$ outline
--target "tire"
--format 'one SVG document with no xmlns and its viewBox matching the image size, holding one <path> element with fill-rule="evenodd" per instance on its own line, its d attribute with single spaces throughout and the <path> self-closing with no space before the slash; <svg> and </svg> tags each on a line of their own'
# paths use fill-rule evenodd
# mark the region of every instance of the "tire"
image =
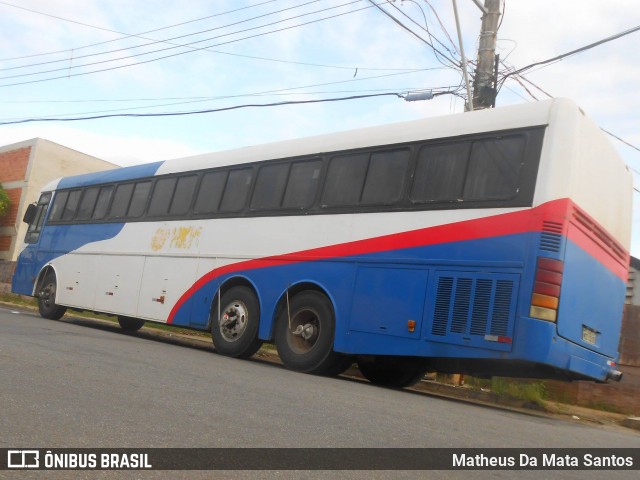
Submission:
<svg viewBox="0 0 640 480">
<path fill-rule="evenodd" d="M 415 359 L 399 357 L 390 357 L 380 356 L 371 361 L 364 361 L 358 362 L 359 369 L 363 376 L 373 384 L 386 387 L 397 388 L 402 388 L 411 386 L 419 382 L 424 376 L 428 369 L 425 363 L 419 359 Z"/>
<path fill-rule="evenodd" d="M 44 318 L 55 320 L 60 319 L 65 314 L 67 307 L 59 305 L 55 303 L 56 298 L 57 284 L 55 273 L 49 272 L 45 277 L 41 285 L 40 291 L 38 293 L 38 306 L 40 315 Z"/>
<path fill-rule="evenodd" d="M 118 316 L 117 318 L 121 328 L 125 331 L 130 332 L 137 331 L 141 329 L 145 322 L 144 320 L 136 318 L 124 316 Z"/>
<path fill-rule="evenodd" d="M 217 352 L 228 357 L 247 359 L 254 355 L 262 345 L 262 341 L 258 337 L 260 313 L 259 302 L 252 290 L 243 286 L 237 286 L 231 288 L 223 294 L 220 303 L 220 312 L 222 320 L 218 318 L 218 302 L 216 301 L 212 307 L 212 313 L 211 332 L 213 344 Z"/>
<path fill-rule="evenodd" d="M 299 372 L 319 375 L 334 376 L 346 370 L 352 363 L 352 359 L 343 354 L 334 351 L 333 346 L 335 331 L 335 318 L 332 305 L 327 296 L 315 291 L 304 291 L 294 296 L 290 301 L 288 310 L 286 304 L 277 320 L 275 335 L 275 342 L 280 359 L 287 368 Z"/>
</svg>

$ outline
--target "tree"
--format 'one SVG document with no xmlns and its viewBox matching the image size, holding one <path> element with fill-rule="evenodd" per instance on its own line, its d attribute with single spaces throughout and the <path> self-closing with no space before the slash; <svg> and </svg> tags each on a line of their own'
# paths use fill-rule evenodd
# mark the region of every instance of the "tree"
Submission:
<svg viewBox="0 0 640 480">
<path fill-rule="evenodd" d="M 3 218 L 9 211 L 11 204 L 9 197 L 7 193 L 4 188 L 0 184 L 0 218 Z"/>
</svg>

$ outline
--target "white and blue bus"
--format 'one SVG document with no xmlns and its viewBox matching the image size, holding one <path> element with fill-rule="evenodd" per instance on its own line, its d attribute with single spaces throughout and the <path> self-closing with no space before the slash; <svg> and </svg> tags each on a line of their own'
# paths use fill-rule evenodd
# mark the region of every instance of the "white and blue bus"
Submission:
<svg viewBox="0 0 640 480">
<path fill-rule="evenodd" d="M 356 361 L 363 375 L 375 384 L 400 387 L 413 383 L 429 370 L 470 374 L 568 379 L 620 380 L 616 363 L 629 260 L 632 184 L 630 173 L 598 127 L 569 100 L 554 100 L 352 131 L 63 178 L 47 185 L 24 217 L 29 226 L 13 282 L 13 292 L 37 297 L 42 317 L 59 319 L 68 307 L 116 315 L 124 330 L 138 330 L 147 320 L 211 332 L 216 352 L 241 359 L 251 357 L 264 342 L 274 342 L 285 367 L 302 372 L 336 376 Z"/>
</svg>

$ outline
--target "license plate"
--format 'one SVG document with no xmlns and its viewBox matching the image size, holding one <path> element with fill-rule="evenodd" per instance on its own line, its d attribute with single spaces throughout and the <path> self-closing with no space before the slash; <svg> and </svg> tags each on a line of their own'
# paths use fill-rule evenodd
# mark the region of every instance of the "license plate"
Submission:
<svg viewBox="0 0 640 480">
<path fill-rule="evenodd" d="M 594 330 L 590 328 L 583 325 L 582 330 L 582 340 L 587 343 L 595 345 L 596 344 L 597 336 L 597 332 Z"/>
</svg>

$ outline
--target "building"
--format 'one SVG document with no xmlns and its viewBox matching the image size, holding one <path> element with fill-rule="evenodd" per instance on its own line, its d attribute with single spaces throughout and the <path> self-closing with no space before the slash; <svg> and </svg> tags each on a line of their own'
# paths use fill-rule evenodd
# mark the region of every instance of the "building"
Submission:
<svg viewBox="0 0 640 480">
<path fill-rule="evenodd" d="M 19 254 L 27 227 L 22 221 L 27 205 L 36 201 L 42 187 L 51 181 L 63 176 L 93 172 L 116 168 L 116 165 L 41 138 L 29 140 L 0 147 L 0 182 L 7 193 L 11 202 L 10 210 L 6 216 L 0 220 L 0 259 L 8 262 L 1 262 L 0 269 L 13 271 L 13 263 Z M 0 277 L 6 277 L 8 273 L 0 272 Z M 0 283 L 7 280 L 0 278 Z"/>
</svg>

